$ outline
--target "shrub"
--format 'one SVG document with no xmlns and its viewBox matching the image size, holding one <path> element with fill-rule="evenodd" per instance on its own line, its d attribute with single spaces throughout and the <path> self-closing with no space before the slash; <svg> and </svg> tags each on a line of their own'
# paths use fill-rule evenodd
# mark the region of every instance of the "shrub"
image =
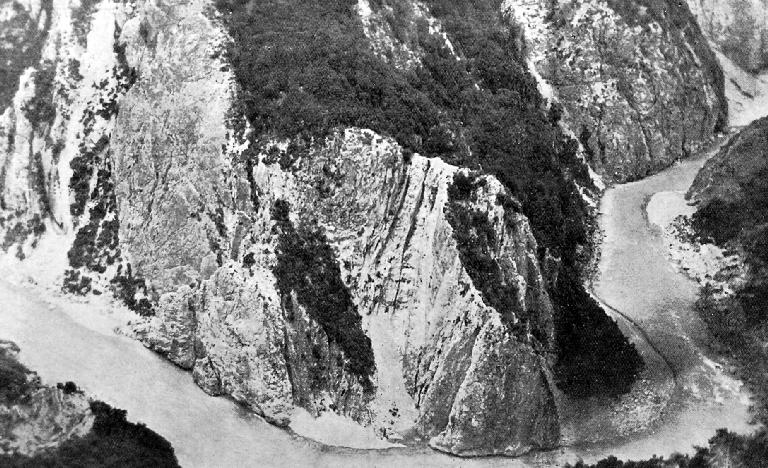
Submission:
<svg viewBox="0 0 768 468">
<path fill-rule="evenodd" d="M 692 217 L 692 227 L 704 241 L 711 241 L 721 246 L 741 233 L 745 215 L 740 204 L 726 201 L 716 198 L 706 203 L 695 212 Z"/>
<path fill-rule="evenodd" d="M 92 278 L 82 274 L 79 270 L 67 269 L 64 274 L 62 286 L 62 291 L 66 293 L 81 295 L 87 295 L 92 289 Z"/>
<path fill-rule="evenodd" d="M 32 78 L 34 84 L 35 90 L 33 97 L 23 105 L 22 111 L 31 124 L 34 129 L 38 129 L 42 125 L 51 125 L 56 115 L 56 109 L 53 101 L 54 97 L 54 81 L 56 74 L 55 64 L 51 62 L 44 62 L 39 69 L 33 73 Z"/>
<path fill-rule="evenodd" d="M 64 383 L 57 383 L 57 388 L 61 390 L 66 394 L 84 393 L 77 387 L 77 386 L 74 382 L 70 381 L 68 381 Z"/>
<path fill-rule="evenodd" d="M 116 274 L 110 283 L 114 296 L 119 299 L 130 309 L 142 316 L 153 316 L 155 313 L 152 303 L 147 297 L 147 287 L 144 279 L 134 276 L 130 263 L 127 263 L 124 268 L 122 264 L 118 265 Z"/>
<path fill-rule="evenodd" d="M 28 166 L 28 170 L 30 182 L 30 187 L 39 198 L 39 206 L 41 211 L 45 216 L 51 212 L 49 196 L 47 189 L 47 185 L 45 169 L 43 165 L 42 156 L 40 152 L 34 152 L 31 156 Z"/>
<path fill-rule="evenodd" d="M 29 393 L 34 387 L 29 378 L 31 372 L 4 348 L 0 348 L 0 404 L 12 404 Z"/>
</svg>

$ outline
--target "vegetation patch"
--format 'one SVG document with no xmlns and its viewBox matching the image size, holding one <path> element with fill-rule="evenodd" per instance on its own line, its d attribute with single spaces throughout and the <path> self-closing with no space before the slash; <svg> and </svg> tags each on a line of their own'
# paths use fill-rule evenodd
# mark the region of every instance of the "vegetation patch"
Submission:
<svg viewBox="0 0 768 468">
<path fill-rule="evenodd" d="M 15 358 L 14 352 L 18 352 L 18 348 L 14 345 L 8 342 L 0 340 L 0 373 L 0 404 L 5 405 L 9 405 L 14 403 L 39 386 L 39 382 L 35 379 L 35 375 Z"/>
<path fill-rule="evenodd" d="M 87 36 L 90 31 L 92 18 L 100 1 L 98 0 L 80 0 L 80 4 L 78 8 L 73 8 L 71 16 L 72 20 L 72 26 L 74 34 L 78 42 L 83 46 L 85 46 L 87 42 Z"/>
<path fill-rule="evenodd" d="M 51 213 L 50 201 L 47 188 L 47 177 L 43 164 L 41 152 L 35 152 L 30 159 L 28 166 L 28 170 L 30 182 L 29 182 L 31 190 L 39 197 L 39 207 L 43 215 L 46 216 Z"/>
<path fill-rule="evenodd" d="M 557 337 L 557 360 L 554 371 L 557 384 L 563 391 L 576 396 L 586 396 L 598 394 L 618 395 L 629 392 L 637 376 L 645 365 L 633 345 L 629 343 L 621 333 L 615 321 L 606 314 L 600 306 L 584 289 L 576 270 L 568 266 L 560 269 L 556 288 L 551 292 L 553 301 L 558 305 L 558 312 L 555 316 L 555 333 Z"/>
<path fill-rule="evenodd" d="M 142 316 L 150 316 L 155 315 L 154 307 L 148 297 L 146 284 L 144 279 L 133 275 L 132 269 L 130 263 L 127 263 L 124 269 L 122 264 L 118 266 L 117 272 L 115 276 L 111 281 L 112 289 L 114 296 L 119 299 L 130 309 Z"/>
<path fill-rule="evenodd" d="M 53 15 L 53 0 L 43 0 L 40 4 L 40 9 L 37 15 L 32 16 L 20 2 L 10 2 L 10 8 L 11 14 L 6 18 L 0 19 L 0 30 L 4 46 L 0 48 L 0 61 L 3 65 L 0 69 L 0 109 L 4 109 L 12 104 L 13 97 L 18 89 L 19 79 L 27 68 L 37 66 L 40 60 L 42 49 L 49 31 Z"/>
<path fill-rule="evenodd" d="M 97 273 L 105 273 L 108 267 L 116 262 L 120 257 L 120 252 L 118 240 L 118 231 L 119 223 L 116 217 L 116 202 L 113 184 L 111 180 L 111 172 L 108 167 L 98 170 L 97 181 L 90 198 L 95 202 L 89 211 L 88 223 L 78 230 L 74 241 L 68 253 L 69 265 L 75 269 L 84 267 Z"/>
<path fill-rule="evenodd" d="M 278 233 L 277 264 L 274 269 L 278 288 L 283 297 L 283 303 L 290 321 L 294 318 L 291 308 L 291 293 L 295 292 L 298 301 L 306 311 L 322 328 L 330 341 L 338 345 L 347 361 L 349 372 L 359 377 L 367 391 L 372 391 L 371 377 L 376 369 L 370 338 L 362 330 L 362 320 L 347 288 L 341 280 L 341 273 L 333 250 L 324 234 L 318 226 L 301 227 L 297 229 L 289 219 L 289 204 L 282 200 L 277 200 L 270 211 Z"/>
<path fill-rule="evenodd" d="M 50 126 L 53 122 L 56 116 L 56 109 L 54 102 L 55 89 L 54 84 L 56 73 L 55 63 L 46 60 L 32 75 L 32 80 L 34 84 L 34 94 L 31 99 L 24 104 L 21 109 L 27 119 L 35 130 L 39 129 L 44 125 Z"/>
<path fill-rule="evenodd" d="M 587 464 L 580 462 L 573 465 L 567 463 L 566 468 L 703 468 L 716 467 L 761 468 L 765 466 L 765 462 L 768 458 L 768 433 L 763 429 L 752 435 L 744 436 L 730 432 L 725 429 L 719 429 L 709 441 L 707 447 L 697 447 L 694 456 L 676 454 L 666 458 L 654 456 L 650 459 L 642 461 L 622 461 L 613 456 L 606 458 L 594 464 Z"/>
<path fill-rule="evenodd" d="M 0 216 L 0 228 L 6 229 L 0 248 L 4 252 L 8 252 L 14 245 L 17 248 L 16 255 L 19 259 L 24 259 L 24 255 L 22 245 L 31 237 L 33 238 L 32 245 L 36 245 L 37 239 L 45 232 L 46 228 L 41 216 L 36 213 L 26 220 L 20 219 L 24 212 L 17 212 L 5 218 Z"/>
<path fill-rule="evenodd" d="M 446 217 L 453 229 L 453 236 L 456 241 L 462 263 L 474 284 L 481 293 L 485 302 L 499 312 L 503 323 L 511 327 L 517 317 L 522 323 L 517 324 L 521 329 L 523 339 L 527 333 L 527 318 L 524 311 L 520 310 L 517 299 L 517 286 L 512 282 L 512 278 L 506 278 L 497 260 L 501 245 L 493 225 L 485 212 L 471 207 L 475 186 L 485 180 L 457 172 L 449 189 L 449 202 L 446 208 Z"/>
</svg>

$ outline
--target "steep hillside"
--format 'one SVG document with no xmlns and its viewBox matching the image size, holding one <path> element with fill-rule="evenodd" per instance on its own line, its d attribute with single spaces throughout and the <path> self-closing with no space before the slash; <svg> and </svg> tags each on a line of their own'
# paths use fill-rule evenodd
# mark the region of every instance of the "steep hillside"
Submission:
<svg viewBox="0 0 768 468">
<path fill-rule="evenodd" d="M 0 109 L 4 110 L 10 105 L 17 88 L 18 79 L 28 67 L 38 65 L 43 47 L 52 21 L 52 0 L 37 2 L 28 2 L 6 1 L 0 3 L 0 64 Z"/>
<path fill-rule="evenodd" d="M 692 12 L 696 17 L 705 36 L 711 41 L 728 57 L 746 71 L 754 73 L 762 71 L 768 68 L 768 2 L 764 0 L 688 0 L 688 4 Z"/>
<path fill-rule="evenodd" d="M 18 73 L 18 87 L 0 122 L 0 229 L 5 269 L 23 262 L 44 265 L 39 274 L 72 295 L 113 295 L 137 314 L 128 332 L 191 373 L 198 384 L 212 395 L 228 395 L 280 426 L 289 424 L 297 406 L 316 416 L 330 410 L 376 430 L 378 435 L 396 441 L 417 433 L 436 448 L 461 455 L 516 454 L 555 446 L 560 439 L 559 393 L 582 396 L 628 392 L 643 362 L 582 284 L 592 249 L 595 197 L 600 185 L 584 158 L 613 180 L 642 176 L 695 149 L 712 135 L 724 117 L 720 77 L 696 31 L 680 33 L 689 16 L 649 16 L 637 24 L 626 11 L 605 9 L 613 35 L 634 34 L 645 58 L 633 66 L 650 74 L 613 79 L 638 95 L 620 99 L 598 132 L 630 133 L 648 123 L 644 135 L 606 143 L 603 162 L 595 142 L 606 142 L 586 122 L 580 102 L 596 102 L 601 81 L 568 93 L 556 86 L 560 104 L 541 95 L 548 89 L 533 67 L 561 58 L 515 22 L 515 5 L 498 1 L 273 1 L 257 2 L 55 3 L 37 64 Z M 550 34 L 570 34 L 587 26 L 552 19 Z M 626 54 L 600 61 L 615 70 L 627 70 Z M 39 246 L 54 238 L 60 249 L 42 252 Z M 643 107 L 656 96 L 663 104 L 646 112 Z M 688 102 L 685 118 L 670 112 Z M 579 130 L 582 138 L 573 138 L 567 127 Z"/>
<path fill-rule="evenodd" d="M 737 254 L 746 264 L 745 275 L 734 288 L 734 294 L 727 301 L 730 318 L 735 320 L 733 333 L 751 331 L 759 334 L 765 322 L 764 308 L 768 302 L 768 251 L 765 239 L 768 227 L 768 169 L 768 117 L 756 121 L 736 135 L 729 144 L 710 160 L 698 175 L 688 194 L 697 205 L 697 210 L 692 219 L 692 227 L 700 241 L 713 243 Z"/>
<path fill-rule="evenodd" d="M 687 157 L 705 145 L 715 133 L 722 131 L 727 123 L 727 105 L 724 94 L 723 74 L 714 55 L 709 49 L 694 18 L 684 3 L 670 0 L 607 1 L 595 0 L 546 1 L 508 0 L 504 3 L 525 33 L 532 63 L 550 87 L 564 110 L 564 121 L 577 136 L 584 148 L 589 163 L 609 181 L 626 181 L 651 174 L 679 159 Z"/>
</svg>

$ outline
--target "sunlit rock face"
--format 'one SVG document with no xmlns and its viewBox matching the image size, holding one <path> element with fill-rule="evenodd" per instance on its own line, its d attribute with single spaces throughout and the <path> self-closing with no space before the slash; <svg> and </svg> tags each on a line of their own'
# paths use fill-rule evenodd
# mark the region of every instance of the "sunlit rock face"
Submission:
<svg viewBox="0 0 768 468">
<path fill-rule="evenodd" d="M 485 303 L 463 268 L 444 213 L 448 186 L 456 169 L 438 160 L 415 156 L 406 164 L 398 145 L 369 131 L 347 130 L 285 169 L 277 162 L 261 161 L 253 170 L 253 185 L 259 188 L 259 197 L 243 196 L 224 217 L 234 219 L 209 257 L 222 263 L 193 290 L 180 280 L 177 291 L 164 294 L 145 332 L 146 340 L 180 365 L 193 368 L 195 378 L 208 392 L 230 394 L 280 424 L 288 424 L 294 403 L 316 413 L 333 410 L 374 427 L 389 438 L 412 426 L 433 437 L 434 446 L 456 453 L 518 453 L 555 444 L 559 436 L 557 412 L 547 376 L 547 360 L 534 349 L 526 332 L 516 334 L 501 322 L 500 314 Z M 283 255 L 283 229 L 275 214 L 275 205 L 284 203 L 297 237 L 306 232 L 321 233 L 326 246 L 335 255 L 334 265 L 322 274 L 339 276 L 341 290 L 329 293 L 350 295 L 349 307 L 361 320 L 350 319 L 350 325 L 362 331 L 351 336 L 361 341 L 349 344 L 347 337 L 330 339 L 312 307 L 323 307 L 308 295 L 319 291 L 279 291 L 276 269 Z M 497 235 L 505 241 L 497 255 L 508 263 L 509 278 L 520 287 L 519 308 L 535 310 L 545 333 L 552 334 L 552 310 L 535 257 L 536 245 L 524 216 L 508 213 L 495 203 L 501 185 L 491 180 L 477 207 L 497 216 Z M 375 364 L 368 375 L 359 373 L 353 363 L 361 354 L 371 354 Z M 167 261 L 159 250 L 145 258 L 133 255 L 134 266 Z M 509 432 L 488 444 L 487 431 L 509 425 Z M 155 216 L 177 221 L 176 210 L 155 211 Z M 206 277 L 205 269 L 189 265 L 193 276 Z M 179 317 L 189 317 L 194 326 L 175 325 Z M 238 207 L 251 215 L 235 218 Z M 487 372 L 487 366 L 499 366 L 500 372 Z M 145 212 L 138 203 L 131 203 L 138 213 Z M 319 268 L 310 259 L 305 268 Z M 478 413 L 486 415 L 475 425 Z"/>
<path fill-rule="evenodd" d="M 676 1 L 621 1 L 579 0 L 556 2 L 533 0 L 508 0 L 504 4 L 525 31 L 531 60 L 541 76 L 553 89 L 566 113 L 564 120 L 583 145 L 591 165 L 609 181 L 623 181 L 645 176 L 693 153 L 725 126 L 727 113 L 722 73 L 693 16 L 684 4 Z"/>
<path fill-rule="evenodd" d="M 768 3 L 764 0 L 728 0 L 724 1 L 706 0 L 688 0 L 689 8 L 695 16 L 705 36 L 728 57 L 745 70 L 751 72 L 759 72 L 768 68 Z"/>
</svg>

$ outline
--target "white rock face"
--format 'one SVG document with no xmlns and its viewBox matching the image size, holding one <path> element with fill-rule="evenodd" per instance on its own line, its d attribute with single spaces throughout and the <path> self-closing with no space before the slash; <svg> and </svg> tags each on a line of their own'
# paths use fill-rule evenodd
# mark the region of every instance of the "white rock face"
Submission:
<svg viewBox="0 0 768 468">
<path fill-rule="evenodd" d="M 558 436 L 557 417 L 544 360 L 524 337 L 514 336 L 495 310 L 485 304 L 463 267 L 444 212 L 448 186 L 457 168 L 416 155 L 407 165 L 397 144 L 368 131 L 351 129 L 284 171 L 277 162 L 254 167 L 254 183 L 260 190 L 259 207 L 247 222 L 251 226 L 240 242 L 238 252 L 202 284 L 186 310 L 179 312 L 175 292 L 162 295 L 157 314 L 142 333 L 146 342 L 183 366 L 189 366 L 194 350 L 194 377 L 208 392 L 230 394 L 280 424 L 288 424 L 294 403 L 317 415 L 332 410 L 375 427 L 380 435 L 395 439 L 414 427 L 434 437 L 433 446 L 461 454 L 500 453 L 515 454 L 554 443 Z M 346 358 L 294 295 L 287 299 L 275 288 L 276 240 L 270 209 L 278 199 L 289 202 L 292 222 L 300 225 L 310 219 L 324 230 L 337 255 L 341 276 L 351 293 L 375 357 L 374 393 L 367 392 L 357 377 L 337 362 Z M 503 242 L 498 255 L 518 283 L 520 310 L 535 311 L 537 325 L 552 337 L 552 310 L 535 257 L 536 245 L 525 217 L 504 211 L 495 201 L 502 188 L 490 177 L 476 207 L 489 213 Z M 490 446 L 486 439 L 488 428 L 507 424 L 511 431 Z M 174 324 L 178 317 L 189 317 L 195 324 L 186 328 Z M 485 372 L 491 362 L 502 372 Z M 180 286 L 183 297 L 191 294 L 186 286 Z M 488 413 L 474 424 L 477 413 Z M 315 386 L 318 379 L 325 382 L 320 389 Z M 153 261 L 163 261 L 155 251 Z M 233 235 L 227 255 L 231 258 Z M 318 376 L 317 367 L 327 369 Z M 182 357 L 176 350 L 188 350 Z M 474 393 L 486 387 L 488 393 Z"/>
</svg>

